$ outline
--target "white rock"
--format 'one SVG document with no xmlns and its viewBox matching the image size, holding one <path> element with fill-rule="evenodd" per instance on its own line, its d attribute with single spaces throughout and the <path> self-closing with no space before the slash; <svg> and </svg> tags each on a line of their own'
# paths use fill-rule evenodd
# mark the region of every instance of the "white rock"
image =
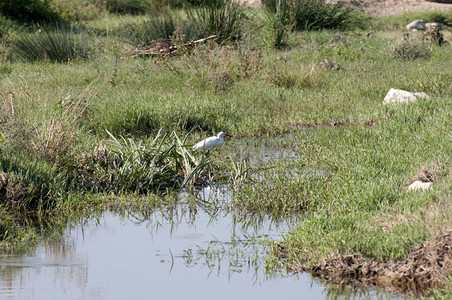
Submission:
<svg viewBox="0 0 452 300">
<path fill-rule="evenodd" d="M 426 99 L 430 98 L 425 93 L 421 92 L 411 92 L 403 90 L 391 88 L 388 92 L 384 98 L 383 103 L 384 105 L 389 104 L 399 104 L 403 103 L 416 102 L 418 98 L 422 99 L 426 98 Z"/>
<path fill-rule="evenodd" d="M 425 30 L 425 25 L 423 20 L 422 19 L 418 19 L 412 22 L 407 25 L 406 24 L 406 29 L 409 30 Z"/>
<path fill-rule="evenodd" d="M 440 23 L 434 22 L 432 23 L 427 23 L 425 24 L 425 28 L 428 29 L 432 28 L 437 27 L 441 30 L 443 29 L 443 25 Z"/>
<path fill-rule="evenodd" d="M 418 180 L 416 181 L 415 181 L 408 186 L 408 191 L 415 191 L 419 190 L 423 191 L 431 188 L 433 184 L 432 182 L 423 182 Z"/>
</svg>

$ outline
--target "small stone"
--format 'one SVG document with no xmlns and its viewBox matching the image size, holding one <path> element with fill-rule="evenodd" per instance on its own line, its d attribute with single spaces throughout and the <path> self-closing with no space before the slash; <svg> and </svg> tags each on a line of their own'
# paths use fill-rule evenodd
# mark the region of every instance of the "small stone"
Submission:
<svg viewBox="0 0 452 300">
<path fill-rule="evenodd" d="M 432 182 L 425 182 L 417 180 L 418 181 L 415 181 L 408 186 L 408 191 L 415 191 L 419 190 L 424 191 L 431 188 L 433 184 Z"/>
</svg>

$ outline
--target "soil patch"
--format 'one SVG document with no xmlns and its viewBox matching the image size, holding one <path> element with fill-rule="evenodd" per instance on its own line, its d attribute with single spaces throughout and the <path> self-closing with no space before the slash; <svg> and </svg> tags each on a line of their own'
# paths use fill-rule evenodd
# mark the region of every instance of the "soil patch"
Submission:
<svg viewBox="0 0 452 300">
<path fill-rule="evenodd" d="M 446 234 L 438 236 L 424 243 L 420 244 L 411 250 L 406 260 L 401 260 L 385 262 L 381 262 L 371 259 L 367 259 L 360 254 L 343 255 L 336 257 L 323 260 L 313 265 L 299 267 L 296 271 L 311 273 L 315 277 L 320 278 L 323 282 L 344 287 L 348 287 L 357 288 L 362 287 L 379 288 L 398 295 L 419 297 L 420 296 L 430 296 L 430 288 L 441 288 L 446 286 L 449 281 L 449 276 L 452 271 L 452 230 L 449 230 Z"/>
</svg>

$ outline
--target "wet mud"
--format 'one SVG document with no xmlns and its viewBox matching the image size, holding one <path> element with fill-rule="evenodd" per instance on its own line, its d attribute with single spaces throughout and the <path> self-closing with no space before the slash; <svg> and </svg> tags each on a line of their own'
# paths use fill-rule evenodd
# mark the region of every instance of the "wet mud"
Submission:
<svg viewBox="0 0 452 300">
<path fill-rule="evenodd" d="M 431 296 L 431 288 L 441 288 L 446 286 L 449 282 L 449 277 L 452 272 L 452 230 L 449 230 L 447 233 L 436 237 L 424 243 L 415 246 L 410 252 L 407 259 L 387 262 L 380 262 L 372 259 L 368 259 L 359 254 L 343 255 L 323 260 L 315 264 L 308 266 L 301 266 L 295 270 L 299 272 L 307 272 L 320 279 L 322 282 L 340 287 L 363 288 L 378 288 L 400 296 L 420 297 Z"/>
</svg>

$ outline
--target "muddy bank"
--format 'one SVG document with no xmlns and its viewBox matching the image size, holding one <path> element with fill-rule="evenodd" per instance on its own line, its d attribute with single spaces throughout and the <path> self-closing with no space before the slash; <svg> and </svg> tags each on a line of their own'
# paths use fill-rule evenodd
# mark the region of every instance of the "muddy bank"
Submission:
<svg viewBox="0 0 452 300">
<path fill-rule="evenodd" d="M 379 288 L 395 294 L 406 296 L 429 296 L 429 288 L 441 288 L 448 284 L 450 275 L 452 271 L 452 229 L 445 234 L 434 238 L 424 243 L 418 245 L 410 251 L 407 259 L 403 260 L 384 262 L 380 262 L 370 259 L 366 259 L 360 253 L 326 259 L 308 267 L 304 266 L 298 268 L 294 271 L 303 272 L 309 272 L 315 277 L 320 278 L 322 282 L 339 286 L 357 288 L 362 287 Z"/>
</svg>

